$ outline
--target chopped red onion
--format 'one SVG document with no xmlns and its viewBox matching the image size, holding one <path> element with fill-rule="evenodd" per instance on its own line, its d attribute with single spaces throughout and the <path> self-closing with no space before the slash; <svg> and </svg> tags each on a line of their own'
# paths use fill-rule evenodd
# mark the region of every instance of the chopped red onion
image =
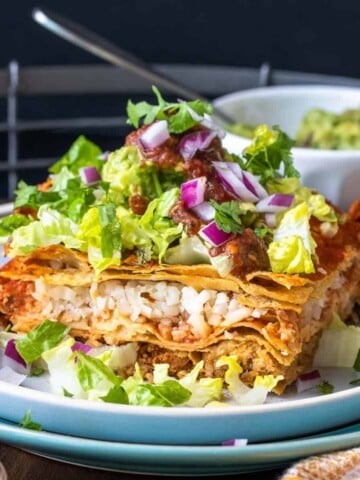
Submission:
<svg viewBox="0 0 360 480">
<path fill-rule="evenodd" d="M 240 438 L 238 439 L 233 439 L 222 442 L 222 445 L 225 446 L 246 446 L 248 443 L 248 439 L 244 438 Z"/>
<path fill-rule="evenodd" d="M 72 345 L 71 350 L 74 352 L 79 350 L 86 354 L 93 348 L 87 344 L 78 341 L 74 341 L 76 342 Z"/>
<path fill-rule="evenodd" d="M 220 139 L 224 138 L 226 134 L 225 130 L 216 122 L 212 116 L 205 113 L 202 121 L 201 122 L 202 125 L 207 128 L 215 132 Z"/>
<path fill-rule="evenodd" d="M 140 139 L 141 143 L 145 149 L 153 149 L 162 145 L 169 137 L 170 139 L 170 134 L 168 129 L 168 125 L 166 120 L 161 120 L 153 123 L 141 134 Z"/>
<path fill-rule="evenodd" d="M 199 150 L 204 150 L 209 147 L 212 141 L 216 136 L 216 132 L 209 130 L 201 130 L 196 132 L 188 134 L 182 138 L 179 144 L 179 150 L 181 154 L 185 160 L 190 160 L 195 154 Z"/>
<path fill-rule="evenodd" d="M 82 180 L 85 184 L 90 185 L 94 184 L 100 181 L 101 180 L 101 176 L 96 167 L 92 166 L 87 166 L 89 167 L 83 167 L 79 169 L 79 173 Z"/>
<path fill-rule="evenodd" d="M 249 172 L 241 169 L 240 165 L 235 162 L 224 162 L 230 170 L 243 182 L 247 189 L 255 195 L 259 199 L 267 197 L 268 193 L 260 183 L 257 177 Z"/>
<path fill-rule="evenodd" d="M 182 183 L 180 189 L 181 189 L 180 193 L 180 197 L 184 204 L 188 208 L 192 208 L 204 202 L 204 198 L 206 183 L 206 177 L 199 177 L 189 181 Z"/>
<path fill-rule="evenodd" d="M 218 228 L 215 221 L 213 221 L 204 227 L 199 231 L 199 235 L 206 241 L 210 242 L 214 246 L 219 246 L 223 244 L 227 241 L 232 237 L 232 233 L 227 233 Z"/>
<path fill-rule="evenodd" d="M 247 171 L 242 171 L 242 175 L 243 181 L 246 187 L 260 199 L 266 198 L 268 196 L 268 192 L 265 189 L 260 183 L 257 177 L 249 172 Z"/>
<path fill-rule="evenodd" d="M 275 193 L 263 199 L 257 203 L 256 208 L 257 212 L 270 213 L 275 213 L 280 212 L 291 206 L 292 202 L 293 204 L 294 197 L 293 195 L 285 194 Z"/>
<path fill-rule="evenodd" d="M 107 151 L 103 152 L 100 156 L 99 154 L 98 159 L 102 160 L 107 161 L 109 156 L 111 152 L 110 151 Z"/>
<path fill-rule="evenodd" d="M 265 213 L 264 217 L 266 225 L 269 227 L 273 228 L 276 227 L 277 223 L 276 218 L 276 214 L 274 213 Z"/>
<path fill-rule="evenodd" d="M 20 385 L 24 382 L 27 377 L 27 375 L 18 373 L 8 366 L 3 366 L 5 367 L 0 368 L 0 381 L 4 381 L 4 382 L 19 386 Z"/>
<path fill-rule="evenodd" d="M 215 210 L 210 203 L 205 201 L 198 205 L 192 208 L 192 210 L 196 213 L 197 217 L 206 222 L 208 222 L 214 219 L 215 215 Z"/>
<path fill-rule="evenodd" d="M 227 166 L 225 167 L 222 165 L 226 162 L 213 162 L 214 167 L 217 174 L 222 184 L 236 195 L 240 200 L 248 202 L 258 202 L 258 197 L 251 192 L 244 184 L 241 179 L 236 176 Z"/>
<path fill-rule="evenodd" d="M 31 365 L 26 363 L 20 355 L 16 349 L 15 340 L 11 338 L 7 343 L 5 348 L 3 360 L 2 365 L 10 368 L 16 372 L 23 375 L 29 375 L 30 373 Z"/>
<path fill-rule="evenodd" d="M 317 369 L 312 371 L 301 375 L 297 378 L 296 384 L 297 392 L 300 393 L 304 391 L 314 387 L 320 384 L 322 380 L 320 373 Z"/>
</svg>

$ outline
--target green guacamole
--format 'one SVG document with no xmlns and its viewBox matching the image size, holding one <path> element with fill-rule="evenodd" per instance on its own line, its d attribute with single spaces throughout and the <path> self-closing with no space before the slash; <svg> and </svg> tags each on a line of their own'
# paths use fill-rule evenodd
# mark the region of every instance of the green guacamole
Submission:
<svg viewBox="0 0 360 480">
<path fill-rule="evenodd" d="M 320 149 L 342 150 L 351 149 L 360 149 L 360 109 L 350 109 L 338 114 L 336 114 L 319 109 L 312 109 L 307 112 L 303 118 L 295 139 L 297 146 Z"/>
<path fill-rule="evenodd" d="M 360 109 L 350 109 L 338 114 L 315 108 L 308 111 L 304 116 L 295 137 L 295 146 L 300 147 L 319 149 L 341 150 L 345 150 L 349 149 L 354 150 L 360 149 Z M 242 123 L 238 123 L 229 127 L 228 130 L 232 133 L 251 139 L 253 138 L 256 126 Z"/>
</svg>

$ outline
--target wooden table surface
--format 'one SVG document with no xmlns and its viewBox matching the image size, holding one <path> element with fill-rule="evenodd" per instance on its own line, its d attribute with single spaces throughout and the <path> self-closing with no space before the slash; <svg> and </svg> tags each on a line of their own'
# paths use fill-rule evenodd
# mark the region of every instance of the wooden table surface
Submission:
<svg viewBox="0 0 360 480">
<path fill-rule="evenodd" d="M 8 475 L 8 480 L 105 480 L 138 480 L 142 477 L 145 480 L 163 480 L 168 477 L 165 475 L 145 475 L 147 476 L 117 472 L 109 472 L 70 465 L 31 454 L 7 445 L 0 444 L 0 459 L 7 471 Z M 236 478 L 243 480 L 272 480 L 279 479 L 283 470 L 272 470 L 272 471 L 244 474 L 236 474 Z M 196 477 L 202 480 L 213 480 L 216 478 L 224 478 L 224 474 L 218 477 L 210 476 Z M 185 477 L 172 477 L 175 479 L 185 478 L 189 480 L 191 476 Z M 235 478 L 233 474 L 226 477 L 229 478 Z"/>
</svg>

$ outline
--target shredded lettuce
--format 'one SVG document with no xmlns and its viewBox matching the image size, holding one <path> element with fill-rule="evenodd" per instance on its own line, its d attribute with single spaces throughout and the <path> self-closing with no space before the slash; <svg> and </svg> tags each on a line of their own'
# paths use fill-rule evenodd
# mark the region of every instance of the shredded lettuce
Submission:
<svg viewBox="0 0 360 480">
<path fill-rule="evenodd" d="M 316 245 L 314 240 L 311 235 L 309 222 L 310 212 L 306 202 L 302 202 L 297 206 L 288 210 L 283 216 L 277 229 L 275 230 L 273 240 L 270 244 L 268 250 L 272 271 L 284 273 L 311 273 L 315 271 L 313 262 L 311 257 L 315 252 Z"/>
<path fill-rule="evenodd" d="M 211 401 L 215 401 L 220 400 L 222 396 L 223 380 L 220 378 L 198 378 L 200 372 L 203 367 L 204 362 L 200 360 L 189 373 L 179 380 L 177 382 L 190 393 L 190 394 L 184 404 L 190 407 L 202 407 Z M 153 378 L 154 384 L 160 384 L 173 379 L 168 376 L 169 364 L 155 364 L 154 367 Z"/>
<path fill-rule="evenodd" d="M 150 237 L 141 224 L 139 216 L 132 213 L 125 208 L 120 206 L 116 210 L 116 215 L 121 225 L 121 239 L 123 248 L 129 250 L 133 250 L 134 248 L 143 249 L 148 248 L 152 249 L 152 241 Z"/>
<path fill-rule="evenodd" d="M 116 210 L 114 204 L 106 204 L 90 208 L 84 216 L 80 224 L 76 237 L 81 246 L 81 250 L 88 253 L 89 261 L 97 273 L 114 265 L 119 265 L 121 256 L 121 229 L 120 224 L 116 216 Z"/>
<path fill-rule="evenodd" d="M 53 392 L 58 395 L 70 396 L 76 398 L 86 398 L 86 395 L 82 388 L 78 378 L 75 360 L 75 352 L 73 352 L 71 347 L 73 346 L 75 342 L 73 338 L 68 338 L 53 348 L 46 351 L 42 354 L 42 358 L 46 363 L 47 369 L 49 373 L 50 385 Z"/>
<path fill-rule="evenodd" d="M 151 384 L 145 382 L 141 374 L 138 364 L 135 365 L 135 374 L 123 381 L 122 385 L 129 397 L 130 403 L 135 405 L 150 406 L 158 406 L 169 407 L 176 405 L 184 404 L 191 396 L 191 392 L 178 381 L 172 378 L 167 376 L 168 368 L 167 364 L 154 365 L 154 382 Z"/>
<path fill-rule="evenodd" d="M 169 212 L 171 208 L 175 203 L 179 196 L 179 188 L 174 188 L 165 192 L 158 198 L 151 201 L 144 214 L 139 221 L 139 226 L 142 227 L 154 245 L 154 252 L 158 257 L 160 262 L 161 262 L 169 246 L 176 240 L 180 238 L 183 231 L 183 224 L 175 224 L 169 217 Z"/>
<path fill-rule="evenodd" d="M 14 207 L 15 209 L 24 207 L 29 208 L 34 210 L 38 210 L 41 205 L 48 204 L 55 202 L 61 199 L 59 192 L 53 191 L 39 191 L 36 185 L 28 185 L 23 181 L 18 182 L 18 187 L 15 193 L 16 195 L 14 203 Z"/>
<path fill-rule="evenodd" d="M 15 345 L 17 351 L 26 363 L 31 363 L 40 358 L 43 353 L 57 345 L 66 335 L 70 329 L 62 324 L 57 322 L 53 322 L 49 320 L 46 320 L 37 327 L 32 330 L 25 335 L 16 340 Z"/>
<path fill-rule="evenodd" d="M 0 219 L 0 244 L 4 243 L 8 240 L 12 233 L 12 232 L 21 227 L 25 226 L 34 221 L 34 218 L 21 214 L 17 214 L 15 213 Z"/>
<path fill-rule="evenodd" d="M 49 168 L 50 173 L 59 174 L 63 167 L 66 167 L 71 173 L 78 174 L 79 169 L 86 166 L 95 166 L 100 172 L 105 162 L 100 158 L 102 153 L 101 149 L 95 144 L 84 136 L 79 136 L 74 142 L 66 154 L 58 161 Z"/>
<path fill-rule="evenodd" d="M 344 367 L 353 368 L 360 346 L 360 327 L 353 325 L 346 325 L 340 318 L 338 314 L 334 314 L 331 322 L 327 329 L 324 330 L 320 339 L 319 345 L 315 355 L 313 364 L 317 367 Z"/>
<path fill-rule="evenodd" d="M 277 242 L 275 241 L 270 243 L 268 250 L 269 259 L 270 259 L 271 268 L 273 272 L 293 274 L 298 273 L 311 273 L 315 271 L 310 252 L 305 248 L 304 243 L 302 238 L 293 234 L 291 237 L 286 237 Z"/>
<path fill-rule="evenodd" d="M 39 247 L 54 244 L 63 243 L 67 248 L 81 249 L 82 243 L 76 236 L 78 229 L 78 225 L 68 218 L 63 215 L 59 212 L 44 205 L 39 209 L 38 216 L 38 220 L 34 221 L 26 226 L 22 226 L 15 230 L 12 235 L 12 240 L 9 253 L 9 256 L 23 255 L 28 253 Z"/>
<path fill-rule="evenodd" d="M 263 404 L 266 400 L 268 392 L 271 391 L 282 378 L 281 375 L 275 378 L 271 375 L 263 377 L 259 376 L 256 379 L 252 388 L 248 387 L 240 380 L 239 376 L 243 370 L 237 361 L 235 356 L 223 356 L 217 361 L 216 365 L 217 367 L 226 366 L 228 367 L 225 373 L 225 380 L 228 390 L 232 396 L 236 404 L 243 405 L 254 405 Z"/>
<path fill-rule="evenodd" d="M 179 244 L 174 247 L 169 248 L 166 253 L 164 259 L 167 264 L 181 264 L 185 265 L 204 264 L 208 264 L 211 262 L 211 258 L 207 249 L 201 240 L 197 235 L 193 235 L 189 237 L 185 236 L 180 240 Z"/>
</svg>

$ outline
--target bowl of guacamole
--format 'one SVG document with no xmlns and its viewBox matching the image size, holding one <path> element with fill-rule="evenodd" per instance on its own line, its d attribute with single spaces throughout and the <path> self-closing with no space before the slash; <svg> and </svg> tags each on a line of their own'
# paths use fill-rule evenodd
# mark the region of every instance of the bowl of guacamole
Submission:
<svg viewBox="0 0 360 480">
<path fill-rule="evenodd" d="M 300 148 L 310 148 L 328 150 L 360 150 L 360 108 L 356 108 L 348 109 L 338 114 L 333 112 L 317 108 L 312 108 L 304 114 L 294 139 L 295 145 Z M 252 139 L 257 125 L 251 125 L 239 122 L 228 126 L 230 132 L 245 138 Z"/>
<path fill-rule="evenodd" d="M 324 192 L 329 199 L 341 207 L 348 208 L 354 199 L 360 198 L 360 88 L 320 85 L 292 85 L 290 86 L 273 86 L 240 91 L 215 99 L 214 105 L 236 120 L 234 124 L 225 126 L 227 132 L 223 144 L 232 153 L 239 153 L 250 143 L 255 128 L 264 124 L 271 126 L 277 125 L 294 140 L 293 155 L 295 166 L 299 170 L 306 185 Z"/>
</svg>

